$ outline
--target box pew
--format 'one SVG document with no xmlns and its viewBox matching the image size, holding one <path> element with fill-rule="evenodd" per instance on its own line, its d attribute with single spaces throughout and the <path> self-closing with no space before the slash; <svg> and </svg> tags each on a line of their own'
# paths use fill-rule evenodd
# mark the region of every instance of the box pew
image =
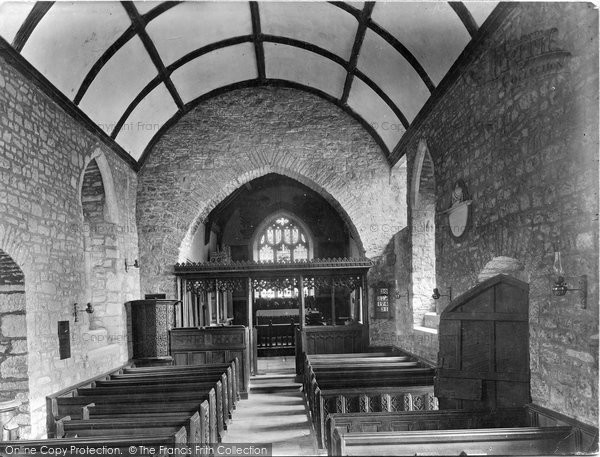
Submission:
<svg viewBox="0 0 600 457">
<path fill-rule="evenodd" d="M 66 457 L 80 457 L 84 455 L 91 455 L 91 452 L 74 451 L 70 448 L 82 449 L 87 447 L 98 449 L 98 455 L 102 455 L 102 446 L 112 449 L 119 449 L 114 455 L 130 455 L 129 448 L 134 445 L 138 451 L 135 457 L 169 457 L 173 455 L 167 451 L 160 453 L 160 445 L 172 447 L 186 444 L 186 427 L 182 427 L 174 434 L 135 437 L 129 436 L 112 435 L 108 437 L 89 437 L 33 440 L 0 441 L 0 453 L 5 454 L 9 448 L 11 456 L 49 455 L 59 455 Z M 142 446 L 152 449 L 149 453 L 142 450 Z M 60 454 L 56 450 L 61 449 Z"/>
<path fill-rule="evenodd" d="M 333 432 L 331 455 L 359 456 L 444 455 L 539 455 L 571 454 L 577 451 L 572 427 L 522 427 L 520 428 L 493 428 L 458 430 L 437 430 L 374 432 L 345 432 L 336 427 Z"/>
<path fill-rule="evenodd" d="M 201 419 L 199 412 L 194 412 L 191 416 L 187 413 L 169 413 L 149 415 L 129 415 L 126 418 L 119 416 L 73 420 L 68 416 L 57 421 L 57 437 L 62 438 L 72 436 L 99 436 L 101 431 L 107 436 L 118 434 L 122 434 L 121 431 L 127 430 L 127 435 L 134 430 L 161 427 L 178 427 L 185 426 L 188 438 L 188 442 L 203 443 Z M 141 435 L 147 434 L 142 431 Z"/>
<path fill-rule="evenodd" d="M 331 445 L 333 433 L 336 428 L 344 432 L 377 432 L 431 430 L 458 429 L 523 427 L 529 425 L 528 417 L 525 408 L 508 408 L 500 410 L 488 411 L 441 410 L 384 412 L 366 414 L 362 413 L 331 414 L 327 417 L 325 443 L 330 456 L 332 452 Z"/>
</svg>

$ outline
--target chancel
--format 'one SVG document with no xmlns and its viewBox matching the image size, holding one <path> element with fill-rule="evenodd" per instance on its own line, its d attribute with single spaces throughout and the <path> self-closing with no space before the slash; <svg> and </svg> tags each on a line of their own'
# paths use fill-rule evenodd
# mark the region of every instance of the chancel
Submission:
<svg viewBox="0 0 600 457">
<path fill-rule="evenodd" d="M 597 4 L 577 2 L 383 2 L 224 2 L 180 1 L 28 2 L 0 0 L 0 453 L 33 450 L 107 446 L 124 455 L 168 455 L 180 445 L 268 446 L 273 455 L 562 455 L 598 453 L 598 243 L 599 61 Z"/>
</svg>

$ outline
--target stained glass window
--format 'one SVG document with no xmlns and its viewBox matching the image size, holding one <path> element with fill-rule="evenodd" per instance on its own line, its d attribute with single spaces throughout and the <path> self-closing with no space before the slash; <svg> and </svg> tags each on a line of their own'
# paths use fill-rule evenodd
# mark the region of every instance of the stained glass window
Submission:
<svg viewBox="0 0 600 457">
<path fill-rule="evenodd" d="M 258 261 L 290 262 L 298 260 L 308 260 L 309 252 L 309 244 L 307 236 L 297 223 L 286 217 L 279 217 L 271 222 L 258 237 Z"/>
</svg>

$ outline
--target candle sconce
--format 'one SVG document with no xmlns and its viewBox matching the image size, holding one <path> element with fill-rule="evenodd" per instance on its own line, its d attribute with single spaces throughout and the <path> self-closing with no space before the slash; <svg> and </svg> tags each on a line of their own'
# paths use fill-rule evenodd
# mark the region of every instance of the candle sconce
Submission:
<svg viewBox="0 0 600 457">
<path fill-rule="evenodd" d="M 553 268 L 557 278 L 552 286 L 552 292 L 554 296 L 564 296 L 568 292 L 575 291 L 579 291 L 579 304 L 582 309 L 586 309 L 587 305 L 587 275 L 572 277 L 572 279 L 578 278 L 578 288 L 569 288 L 569 287 L 566 281 L 561 258 L 560 245 L 558 242 L 554 244 L 554 261 Z"/>
<path fill-rule="evenodd" d="M 394 297 L 395 299 L 399 299 L 405 297 L 407 298 L 407 304 L 409 304 L 409 295 L 410 293 L 408 288 L 406 288 L 406 292 L 405 294 L 401 294 L 400 292 L 401 291 L 396 288 L 394 292 Z"/>
<path fill-rule="evenodd" d="M 587 305 L 587 275 L 583 275 L 578 277 L 578 288 L 569 288 L 564 276 L 558 276 L 552 287 L 552 291 L 553 295 L 558 296 L 564 296 L 568 292 L 579 291 L 579 304 L 582 309 L 586 309 Z"/>
<path fill-rule="evenodd" d="M 135 259 L 133 264 L 129 264 L 126 258 L 124 263 L 125 265 L 125 272 L 128 272 L 129 267 L 138 268 L 139 268 L 139 264 L 138 259 Z"/>
<path fill-rule="evenodd" d="M 440 294 L 440 293 L 438 288 L 434 288 L 433 291 L 432 298 L 436 300 L 437 300 L 442 297 L 447 296 L 449 299 L 449 301 L 452 301 L 452 288 L 451 286 L 447 288 L 448 292 L 447 294 Z"/>
<path fill-rule="evenodd" d="M 73 306 L 73 310 L 72 314 L 74 318 L 74 322 L 78 322 L 79 320 L 79 311 L 78 304 L 76 303 L 75 302 Z M 91 303 L 87 303 L 85 310 L 86 313 L 91 314 L 95 311 Z"/>
</svg>

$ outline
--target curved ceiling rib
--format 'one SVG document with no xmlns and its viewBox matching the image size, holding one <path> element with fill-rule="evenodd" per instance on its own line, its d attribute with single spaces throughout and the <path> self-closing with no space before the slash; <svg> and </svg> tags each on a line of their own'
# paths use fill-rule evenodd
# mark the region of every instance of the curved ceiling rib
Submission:
<svg viewBox="0 0 600 457">
<path fill-rule="evenodd" d="M 471 37 L 475 35 L 478 29 L 477 25 L 473 17 L 467 8 L 462 2 L 458 2 L 450 1 L 449 4 L 456 13 L 461 20 Z"/>
<path fill-rule="evenodd" d="M 253 37 L 254 46 L 256 58 L 256 62 L 258 73 L 258 79 L 262 81 L 266 78 L 266 64 L 264 52 L 264 47 L 261 39 L 262 35 L 259 8 L 257 2 L 251 1 L 250 3 Z"/>
<path fill-rule="evenodd" d="M 131 19 L 133 26 L 137 34 L 141 39 L 147 52 L 150 56 L 152 61 L 156 67 L 163 83 L 164 83 L 179 108 L 183 107 L 183 102 L 171 80 L 170 76 L 167 72 L 164 64 L 153 42 L 145 30 L 146 23 L 132 3 L 127 1 L 122 1 L 121 3 Z"/>
<path fill-rule="evenodd" d="M 45 1 L 41 2 L 36 2 L 33 8 L 19 29 L 12 43 L 13 47 L 20 53 L 35 28 L 55 2 Z"/>
<path fill-rule="evenodd" d="M 190 52 L 166 68 L 166 73 L 170 75 L 179 68 L 197 58 L 210 52 L 237 44 L 247 42 L 252 42 L 254 36 L 240 36 L 221 41 Z M 350 63 L 345 61 L 338 56 L 324 49 L 312 44 L 289 38 L 266 35 L 262 35 L 261 41 L 282 44 L 307 50 L 313 52 L 329 59 L 341 66 L 350 73 Z M 136 107 L 144 98 L 148 94 L 163 81 L 161 77 L 156 77 L 145 86 L 126 109 L 110 134 L 114 140 L 119 133 L 120 130 Z M 381 88 L 369 78 L 357 69 L 351 72 L 364 82 L 387 103 L 390 108 L 402 123 L 405 128 L 408 128 L 409 123 L 403 113 L 397 106 Z M 265 81 L 266 77 L 260 78 L 259 76 L 258 80 Z M 346 101 L 341 100 L 340 104 L 345 105 Z"/>
<path fill-rule="evenodd" d="M 32 50 L 38 49 L 32 61 L 49 80 L 102 129 L 111 125 L 110 138 L 120 144 L 132 144 L 131 133 L 123 132 L 127 121 L 144 120 L 144 116 L 160 121 L 158 131 L 138 136 L 129 152 L 134 159 L 141 152 L 140 164 L 165 129 L 203 100 L 234 88 L 267 85 L 291 87 L 315 94 L 335 104 L 360 122 L 387 155 L 399 145 L 404 134 L 454 62 L 498 3 L 481 4 L 444 1 L 435 5 L 417 2 L 365 2 L 359 7 L 343 2 L 293 3 L 227 2 L 223 3 L 170 1 L 141 8 L 134 1 L 113 2 L 121 11 L 113 9 L 109 24 L 119 15 L 121 21 L 115 27 L 86 27 L 87 23 L 79 22 L 79 12 L 88 10 L 73 3 L 72 9 L 50 10 L 56 2 L 37 2 L 23 13 L 15 14 L 19 19 L 5 29 L 14 49 L 29 60 Z M 88 58 L 67 77 L 68 69 L 41 54 L 46 49 L 53 49 L 69 36 L 70 25 L 79 25 L 77 38 L 88 43 L 83 53 L 72 58 Z M 396 134 L 375 129 L 390 120 L 400 123 L 400 133 Z M 121 91 L 112 92 L 111 105 L 100 103 L 114 86 Z M 160 110 L 162 118 L 149 116 L 149 106 Z M 63 63 L 69 54 L 62 53 Z M 233 77 L 225 77 L 228 70 Z M 206 60 L 191 62 L 201 57 Z"/>
<path fill-rule="evenodd" d="M 102 55 L 94 64 L 86 75 L 81 84 L 73 101 L 77 105 L 78 105 L 89 87 L 104 66 L 120 48 L 124 46 L 136 33 L 133 24 L 123 32 L 123 33 Z M 180 3 L 176 1 L 168 1 L 158 5 L 142 16 L 143 19 L 146 24 L 166 11 Z"/>
<path fill-rule="evenodd" d="M 340 101 L 345 104 L 347 103 L 355 72 L 357 65 L 358 57 L 365 35 L 368 22 L 374 6 L 374 2 L 368 2 L 364 7 L 357 19 L 359 24 L 356 32 L 350 59 L 347 70 L 347 73 L 344 85 L 343 94 Z"/>
<path fill-rule="evenodd" d="M 424 82 L 430 92 L 436 88 L 423 68 L 410 51 L 388 32 L 373 22 L 370 18 L 370 12 L 374 6 L 374 2 L 367 2 L 364 9 L 369 11 L 361 21 L 362 11 L 341 2 L 329 2 L 357 18 L 362 25 L 361 39 L 356 53 L 352 51 L 354 62 L 352 69 L 348 71 L 348 75 L 344 89 L 343 101 L 345 104 L 351 86 L 350 82 L 353 76 L 359 49 L 367 27 L 371 29 L 378 34 L 391 45 L 407 60 Z M 94 65 L 85 78 L 80 87 L 74 100 L 75 105 L 79 103 L 94 80 L 106 62 L 136 33 L 134 24 L 117 39 Z M 263 40 L 279 43 L 288 44 L 283 41 L 274 41 L 280 39 L 285 41 L 285 38 L 262 34 L 260 26 L 260 15 L 257 2 L 249 2 L 253 24 L 253 34 L 248 41 L 253 41 L 257 52 L 257 67 L 259 71 L 259 78 L 264 79 L 264 51 L 262 45 Z M 152 9 L 142 17 L 145 24 L 182 2 L 165 2 Z M 336 55 L 321 48 L 316 52 L 317 47 L 297 39 L 295 43 L 300 47 L 320 54 L 343 66 L 343 60 Z M 220 49 L 226 40 L 213 44 L 215 49 Z M 230 38 L 232 44 L 239 44 L 241 37 Z M 199 55 L 193 56 L 189 53 L 186 57 L 191 60 Z M 396 108 L 389 106 L 395 111 L 400 111 Z M 125 4 L 129 2 L 121 2 Z"/>
<path fill-rule="evenodd" d="M 304 91 L 318 96 L 334 104 L 344 111 L 361 124 L 366 131 L 371 135 L 381 149 L 385 159 L 387 160 L 390 154 L 390 150 L 376 131 L 367 121 L 348 106 L 342 103 L 336 98 L 318 89 L 298 83 L 286 80 L 271 79 L 267 78 L 263 82 L 256 78 L 251 80 L 243 81 L 224 86 L 202 95 L 184 105 L 184 107 L 175 114 L 160 128 L 148 143 L 138 161 L 140 168 L 144 165 L 150 152 L 154 146 L 167 131 L 173 126 L 186 114 L 201 103 L 209 99 L 230 91 L 243 88 L 264 86 L 283 87 Z"/>
</svg>

